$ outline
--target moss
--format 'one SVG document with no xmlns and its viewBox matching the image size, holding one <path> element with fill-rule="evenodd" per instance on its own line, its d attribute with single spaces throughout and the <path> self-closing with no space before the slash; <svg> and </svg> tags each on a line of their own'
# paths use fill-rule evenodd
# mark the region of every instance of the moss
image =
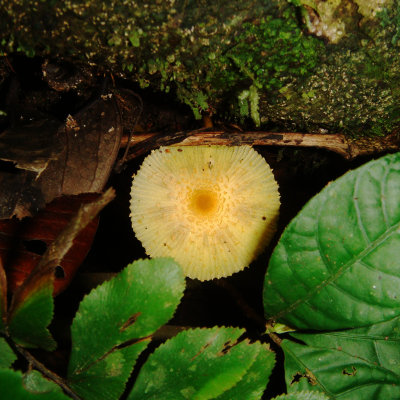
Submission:
<svg viewBox="0 0 400 400">
<path fill-rule="evenodd" d="M 199 1 L 161 1 L 137 2 L 114 0 L 107 4 L 93 0 L 56 2 L 50 8 L 48 2 L 29 0 L 6 0 L 5 10 L 9 24 L 20 28 L 11 30 L 12 35 L 2 37 L 3 51 L 22 51 L 29 55 L 38 54 L 56 57 L 72 57 L 103 65 L 105 69 L 110 68 L 116 74 L 127 76 L 139 82 L 142 87 L 151 85 L 157 89 L 165 91 L 175 90 L 179 99 L 190 106 L 198 118 L 203 110 L 217 108 L 220 99 L 226 91 L 234 92 L 237 104 L 239 94 L 255 85 L 260 89 L 281 88 L 290 75 L 305 75 L 315 67 L 318 59 L 317 50 L 321 45 L 316 39 L 304 36 L 297 23 L 293 7 L 280 9 L 271 2 L 253 1 L 252 7 L 239 1 L 226 2 L 217 1 L 212 5 Z M 35 9 L 35 13 L 21 13 L 22 9 Z"/>
<path fill-rule="evenodd" d="M 354 0 L 350 2 L 335 0 L 277 0 L 273 1 L 255 0 L 242 1 L 168 0 L 141 1 L 123 0 L 67 0 L 63 2 L 36 0 L 4 0 L 0 12 L 0 51 L 7 53 L 18 51 L 30 56 L 38 55 L 94 65 L 100 70 L 138 82 L 141 86 L 174 93 L 179 100 L 190 107 L 198 119 L 204 111 L 220 115 L 223 110 L 230 110 L 231 116 L 239 118 L 251 117 L 256 124 L 273 122 L 281 127 L 303 130 L 316 130 L 323 128 L 332 131 L 344 130 L 348 132 L 384 134 L 399 124 L 400 63 L 399 59 L 400 15 L 398 0 Z M 319 39 L 317 25 L 323 21 L 329 21 L 326 29 L 338 33 L 337 24 L 343 24 L 343 34 L 333 40 L 324 31 Z"/>
</svg>

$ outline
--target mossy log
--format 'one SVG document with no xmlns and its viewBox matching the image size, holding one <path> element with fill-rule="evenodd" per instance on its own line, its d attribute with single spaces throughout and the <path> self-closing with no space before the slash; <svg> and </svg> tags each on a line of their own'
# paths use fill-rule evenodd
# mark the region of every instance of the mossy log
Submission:
<svg viewBox="0 0 400 400">
<path fill-rule="evenodd" d="M 181 102 L 189 106 L 198 119 L 203 113 L 236 122 L 251 121 L 262 129 L 328 133 L 342 132 L 350 136 L 369 135 L 386 135 L 400 126 L 400 0 L 278 0 L 216 1 L 192 0 L 133 1 L 123 0 L 98 1 L 94 0 L 42 1 L 38 0 L 3 0 L 0 12 L 0 51 L 5 55 L 20 51 L 28 56 L 36 55 L 54 60 L 65 60 L 135 82 L 143 88 L 150 86 L 155 91 L 170 92 Z"/>
</svg>

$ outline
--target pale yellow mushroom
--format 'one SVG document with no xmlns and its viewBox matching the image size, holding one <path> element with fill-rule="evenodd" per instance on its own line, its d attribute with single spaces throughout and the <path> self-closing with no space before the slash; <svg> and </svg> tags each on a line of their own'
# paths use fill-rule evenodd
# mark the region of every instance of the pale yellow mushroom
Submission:
<svg viewBox="0 0 400 400">
<path fill-rule="evenodd" d="M 262 156 L 249 146 L 200 146 L 186 147 L 162 147 L 154 151 L 146 158 L 133 180 L 130 203 L 132 226 L 137 238 L 141 241 L 148 255 L 152 257 L 172 257 L 179 263 L 188 277 L 206 280 L 228 276 L 247 267 L 263 249 L 275 232 L 280 203 L 278 188 L 271 169 Z"/>
</svg>

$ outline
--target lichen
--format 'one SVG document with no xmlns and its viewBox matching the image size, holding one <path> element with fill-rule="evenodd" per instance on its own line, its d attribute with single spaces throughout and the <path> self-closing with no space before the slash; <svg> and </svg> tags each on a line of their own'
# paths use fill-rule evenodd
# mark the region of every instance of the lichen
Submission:
<svg viewBox="0 0 400 400">
<path fill-rule="evenodd" d="M 363 32 L 348 32 L 346 39 L 339 44 L 330 47 L 313 73 L 304 80 L 294 79 L 282 88 L 277 96 L 263 95 L 260 102 L 261 123 L 273 122 L 283 124 L 290 128 L 311 131 L 327 130 L 331 132 L 338 131 L 354 136 L 365 135 L 383 135 L 391 131 L 400 124 L 400 54 L 397 40 L 398 30 L 399 1 L 395 0 L 392 8 L 382 10 L 376 14 L 377 20 L 369 22 L 368 35 Z"/>
<path fill-rule="evenodd" d="M 288 0 L 295 4 L 302 6 L 301 10 L 308 29 L 310 33 L 326 38 L 331 43 L 336 44 L 346 36 L 355 32 L 359 26 L 365 26 L 375 19 L 376 15 L 386 7 L 390 7 L 394 0 L 354 0 L 350 1 L 336 0 Z"/>
</svg>

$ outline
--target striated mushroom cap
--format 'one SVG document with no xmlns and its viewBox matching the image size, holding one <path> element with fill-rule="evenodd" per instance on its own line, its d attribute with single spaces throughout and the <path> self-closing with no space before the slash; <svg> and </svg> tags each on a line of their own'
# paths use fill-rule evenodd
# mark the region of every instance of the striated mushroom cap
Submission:
<svg viewBox="0 0 400 400">
<path fill-rule="evenodd" d="M 270 240 L 275 232 L 280 203 L 278 187 L 271 170 L 265 159 L 249 146 L 195 146 L 191 147 L 162 147 L 154 151 L 146 158 L 133 180 L 130 203 L 132 226 L 137 238 L 141 241 L 148 255 L 152 257 L 172 257 L 180 264 L 188 277 L 206 280 L 228 276 L 247 267 Z"/>
</svg>

